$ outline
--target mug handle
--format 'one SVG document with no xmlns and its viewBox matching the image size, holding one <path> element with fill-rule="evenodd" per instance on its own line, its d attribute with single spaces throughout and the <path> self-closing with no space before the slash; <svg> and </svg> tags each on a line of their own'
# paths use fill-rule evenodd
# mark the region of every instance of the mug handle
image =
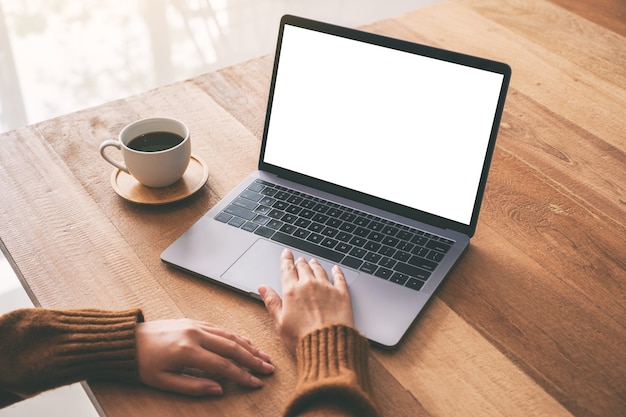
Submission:
<svg viewBox="0 0 626 417">
<path fill-rule="evenodd" d="M 127 173 L 129 173 L 128 169 L 122 164 L 112 159 L 106 155 L 104 151 L 107 146 L 113 146 L 117 148 L 121 151 L 121 145 L 119 140 L 107 140 L 102 142 L 99 149 L 101 156 L 108 162 L 114 166 Z"/>
</svg>

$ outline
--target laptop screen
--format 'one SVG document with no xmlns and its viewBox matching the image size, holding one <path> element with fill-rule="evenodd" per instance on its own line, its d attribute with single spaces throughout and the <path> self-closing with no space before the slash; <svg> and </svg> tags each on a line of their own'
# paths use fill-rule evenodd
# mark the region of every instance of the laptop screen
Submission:
<svg viewBox="0 0 626 417">
<path fill-rule="evenodd" d="M 504 79 L 502 74 L 287 24 L 284 28 L 271 105 L 271 113 L 266 129 L 263 162 L 457 222 L 468 226 L 471 222 Z"/>
</svg>

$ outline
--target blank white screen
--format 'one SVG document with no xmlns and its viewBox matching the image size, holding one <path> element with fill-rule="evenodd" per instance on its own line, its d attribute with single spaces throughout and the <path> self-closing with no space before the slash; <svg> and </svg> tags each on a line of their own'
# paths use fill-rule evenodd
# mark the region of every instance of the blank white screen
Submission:
<svg viewBox="0 0 626 417">
<path fill-rule="evenodd" d="M 471 220 L 472 213 L 503 78 L 501 74 L 490 72 L 287 25 L 284 31 L 264 158 L 265 162 L 468 225 Z"/>
</svg>

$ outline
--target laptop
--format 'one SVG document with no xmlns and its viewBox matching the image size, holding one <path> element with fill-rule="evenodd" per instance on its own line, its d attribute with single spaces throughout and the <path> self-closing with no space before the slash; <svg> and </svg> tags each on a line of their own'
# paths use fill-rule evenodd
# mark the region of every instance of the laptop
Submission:
<svg viewBox="0 0 626 417">
<path fill-rule="evenodd" d="M 281 19 L 258 168 L 165 250 L 160 257 L 167 264 L 260 299 L 257 288 L 264 283 L 281 293 L 279 258 L 285 246 L 292 249 L 296 257 L 317 258 L 329 272 L 334 263 L 342 267 L 349 285 L 357 329 L 377 345 L 390 348 L 397 345 L 467 248 L 474 234 L 511 73 L 507 64 L 289 15 Z"/>
</svg>

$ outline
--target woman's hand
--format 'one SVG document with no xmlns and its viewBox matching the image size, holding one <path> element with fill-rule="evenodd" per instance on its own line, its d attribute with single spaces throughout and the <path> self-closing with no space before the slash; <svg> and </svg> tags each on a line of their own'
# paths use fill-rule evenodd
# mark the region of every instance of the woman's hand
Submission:
<svg viewBox="0 0 626 417">
<path fill-rule="evenodd" d="M 203 322 L 187 319 L 145 322 L 137 324 L 136 333 L 137 358 L 140 380 L 145 384 L 159 389 L 197 396 L 223 394 L 222 385 L 212 378 L 224 377 L 244 386 L 253 388 L 262 386 L 262 381 L 250 373 L 269 374 L 275 370 L 267 354 L 253 347 L 250 340 Z"/>
<path fill-rule="evenodd" d="M 308 262 L 303 258 L 294 261 L 293 253 L 286 248 L 281 255 L 281 278 L 283 298 L 282 300 L 275 290 L 266 286 L 259 286 L 259 292 L 269 313 L 276 325 L 281 337 L 289 349 L 293 352 L 299 339 L 315 330 L 333 325 L 339 325 L 354 326 L 353 314 L 348 286 L 343 273 L 339 267 L 335 265 L 332 270 L 333 282 L 331 283 L 325 270 L 317 260 L 313 259 Z"/>
</svg>

